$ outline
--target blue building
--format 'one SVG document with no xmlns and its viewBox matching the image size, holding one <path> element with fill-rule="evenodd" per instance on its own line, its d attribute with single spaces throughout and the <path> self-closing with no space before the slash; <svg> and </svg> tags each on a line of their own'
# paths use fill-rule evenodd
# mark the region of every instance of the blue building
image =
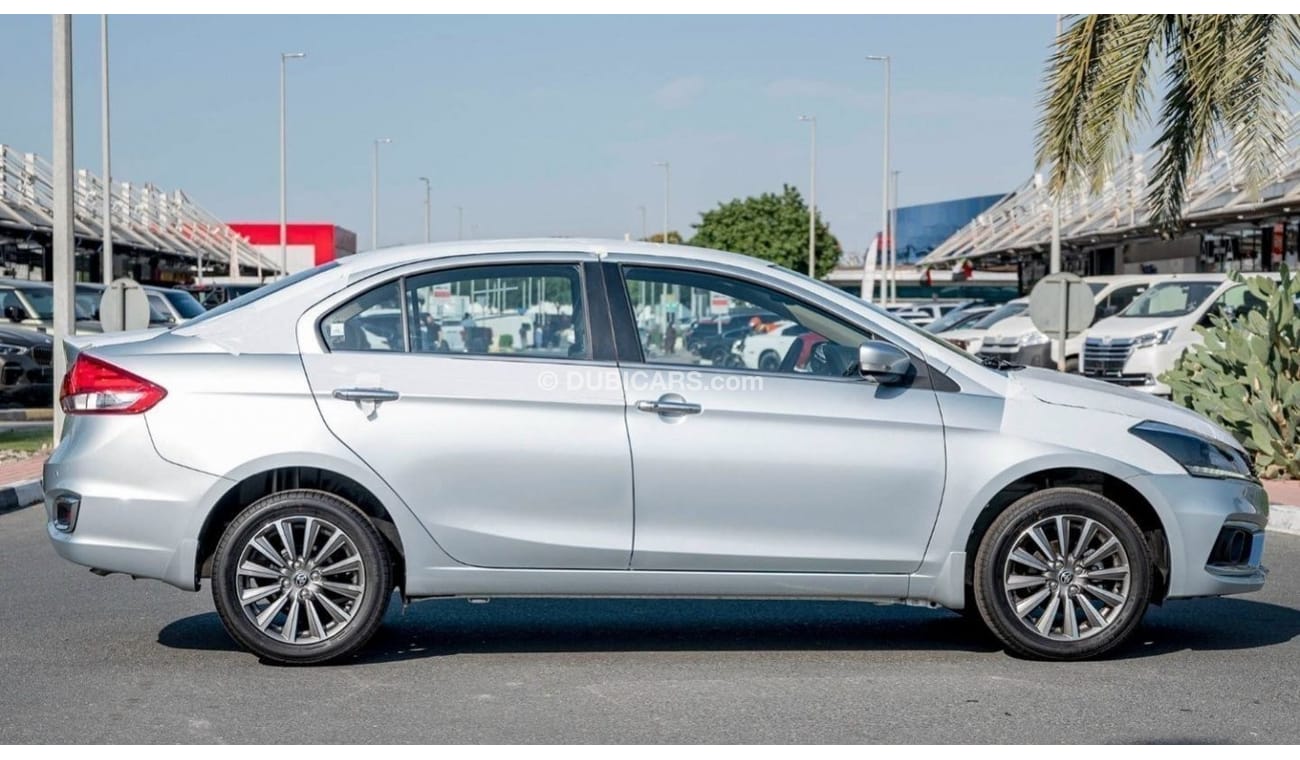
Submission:
<svg viewBox="0 0 1300 760">
<path fill-rule="evenodd" d="M 1006 194 L 998 194 L 950 200 L 926 204 L 899 207 L 897 211 L 897 259 L 900 264 L 918 261 L 981 213 L 1003 198 Z"/>
</svg>

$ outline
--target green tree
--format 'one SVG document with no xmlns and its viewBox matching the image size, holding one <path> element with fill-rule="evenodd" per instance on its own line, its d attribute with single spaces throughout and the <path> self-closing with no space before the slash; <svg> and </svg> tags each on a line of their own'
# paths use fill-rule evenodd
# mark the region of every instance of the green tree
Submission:
<svg viewBox="0 0 1300 760">
<path fill-rule="evenodd" d="M 1075 17 L 1059 38 L 1048 66 L 1039 127 L 1037 160 L 1050 168 L 1050 187 L 1057 193 L 1082 181 L 1097 191 L 1131 148 L 1135 130 L 1149 122 L 1147 106 L 1153 92 L 1153 66 L 1164 66 L 1157 138 L 1153 147 L 1161 152 L 1148 191 L 1148 201 L 1168 223 L 1179 220 L 1190 176 L 1219 143 L 1229 145 L 1237 154 L 1247 187 L 1258 190 L 1282 153 L 1288 132 L 1287 105 L 1296 87 L 1292 75 L 1300 42 L 1300 15 L 1208 15 L 1098 14 Z"/>
<path fill-rule="evenodd" d="M 808 271 L 808 241 L 809 211 L 797 188 L 785 184 L 780 194 L 768 193 L 743 199 L 735 199 L 701 214 L 701 221 L 693 226 L 696 232 L 690 243 L 696 246 L 733 251 L 765 259 L 802 273 Z M 818 214 L 816 229 L 816 275 L 822 278 L 833 269 L 842 252 L 841 245 Z"/>
<path fill-rule="evenodd" d="M 682 244 L 683 240 L 680 234 L 677 230 L 669 230 L 667 234 L 667 242 L 670 244 Z M 651 235 L 644 240 L 647 242 L 652 242 L 656 243 L 663 242 L 664 234 L 660 232 Z"/>
</svg>

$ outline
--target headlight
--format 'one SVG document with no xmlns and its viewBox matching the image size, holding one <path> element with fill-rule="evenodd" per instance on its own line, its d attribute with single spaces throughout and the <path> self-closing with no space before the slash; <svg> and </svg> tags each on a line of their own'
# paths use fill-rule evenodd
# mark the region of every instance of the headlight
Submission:
<svg viewBox="0 0 1300 760">
<path fill-rule="evenodd" d="M 1243 453 L 1227 445 L 1208 439 L 1190 431 L 1159 422 L 1145 421 L 1130 428 L 1130 432 L 1164 452 L 1181 465 L 1193 476 L 1220 478 L 1254 479 L 1249 461 Z"/>
<path fill-rule="evenodd" d="M 1040 332 L 1034 331 L 1023 335 L 1018 339 L 1018 344 L 1024 347 L 1041 345 L 1049 342 L 1049 337 Z"/>
<path fill-rule="evenodd" d="M 1170 341 L 1176 328 L 1172 327 L 1171 328 L 1141 335 L 1134 339 L 1134 348 L 1140 348 L 1166 344 Z"/>
<path fill-rule="evenodd" d="M 0 356 L 12 356 L 21 355 L 29 353 L 30 348 L 26 346 L 22 346 L 0 343 Z"/>
</svg>

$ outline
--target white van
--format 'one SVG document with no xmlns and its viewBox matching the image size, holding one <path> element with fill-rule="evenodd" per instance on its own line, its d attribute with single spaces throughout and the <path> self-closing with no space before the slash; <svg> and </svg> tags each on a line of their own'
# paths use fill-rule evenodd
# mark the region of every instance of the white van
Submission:
<svg viewBox="0 0 1300 760">
<path fill-rule="evenodd" d="M 1006 319 L 988 330 L 982 339 L 978 353 L 979 358 L 999 360 L 1026 366 L 1057 368 L 1059 353 L 1058 342 L 1038 331 L 1034 326 L 1027 312 L 1021 315 Z M 1083 278 L 1094 294 L 1095 306 L 1093 323 L 1120 312 L 1154 282 L 1162 279 L 1162 275 L 1108 275 Z M 1083 334 L 1066 341 L 1066 372 L 1078 372 L 1078 358 L 1082 348 Z"/>
<path fill-rule="evenodd" d="M 1220 314 L 1233 318 L 1243 317 L 1250 311 L 1263 308 L 1264 304 L 1242 284 L 1229 279 L 1225 274 L 1201 274 L 1168 275 L 1149 289 L 1119 314 L 1097 322 L 1086 332 L 1081 370 L 1085 375 L 1156 395 L 1169 396 L 1170 388 L 1158 380 L 1160 375 L 1171 368 L 1188 347 L 1202 343 L 1204 338 L 1193 329 L 1198 325 L 1210 326 L 1213 315 Z M 1265 276 L 1277 279 L 1277 273 L 1253 273 L 1245 276 Z"/>
</svg>

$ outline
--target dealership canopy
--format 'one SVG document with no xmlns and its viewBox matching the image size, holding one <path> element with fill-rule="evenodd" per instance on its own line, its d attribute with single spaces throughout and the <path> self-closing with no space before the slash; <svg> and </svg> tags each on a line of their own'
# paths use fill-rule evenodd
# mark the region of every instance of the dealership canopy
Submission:
<svg viewBox="0 0 1300 760">
<path fill-rule="evenodd" d="M 259 252 L 227 225 L 189 199 L 182 191 L 165 192 L 149 184 L 137 185 L 122 181 L 111 186 L 112 235 L 115 246 L 141 253 L 159 253 L 208 262 L 230 264 L 233 258 L 239 265 L 264 267 L 269 271 L 278 271 L 279 265 Z M 0 144 L 0 235 L 39 242 L 50 235 L 53 227 L 53 171 L 49 163 L 34 153 L 20 153 Z M 78 170 L 74 180 L 74 232 L 79 244 L 102 241 L 102 203 L 106 183 L 87 170 Z"/>
<path fill-rule="evenodd" d="M 1247 187 L 1240 160 L 1228 149 L 1209 153 L 1188 186 L 1184 208 L 1184 225 L 1196 231 L 1225 232 L 1275 221 L 1300 213 L 1300 118 L 1292 115 L 1286 150 L 1276 160 L 1274 169 L 1257 191 Z M 1072 191 L 1060 197 L 1062 244 L 1075 249 L 1113 245 L 1125 241 L 1161 237 L 1163 230 L 1146 199 L 1148 183 L 1160 154 L 1154 151 L 1131 156 L 1104 184 L 1100 192 Z M 1053 204 L 1041 172 L 979 215 L 931 251 L 920 263 L 927 265 L 940 265 L 973 258 L 996 256 L 1007 257 L 1044 251 L 1050 246 Z"/>
</svg>

